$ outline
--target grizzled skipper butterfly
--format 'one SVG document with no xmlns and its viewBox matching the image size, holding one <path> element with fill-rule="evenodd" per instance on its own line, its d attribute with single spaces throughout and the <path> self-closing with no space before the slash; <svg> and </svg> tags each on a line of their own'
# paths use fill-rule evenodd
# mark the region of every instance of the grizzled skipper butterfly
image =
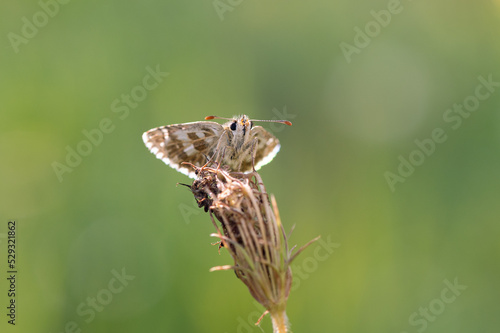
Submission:
<svg viewBox="0 0 500 333">
<path fill-rule="evenodd" d="M 278 152 L 280 148 L 279 140 L 270 133 L 260 126 L 253 126 L 254 121 L 275 122 L 292 126 L 291 122 L 284 120 L 250 120 L 245 114 L 231 119 L 214 116 L 208 116 L 204 120 L 217 119 L 225 119 L 230 121 L 222 125 L 216 122 L 202 121 L 164 126 L 152 129 L 143 134 L 143 141 L 149 150 L 168 165 L 192 178 L 197 178 L 191 167 L 181 162 L 187 162 L 200 167 L 204 166 L 209 160 L 218 163 L 222 166 L 228 166 L 231 171 L 251 172 L 254 164 L 256 170 L 271 161 Z"/>
</svg>

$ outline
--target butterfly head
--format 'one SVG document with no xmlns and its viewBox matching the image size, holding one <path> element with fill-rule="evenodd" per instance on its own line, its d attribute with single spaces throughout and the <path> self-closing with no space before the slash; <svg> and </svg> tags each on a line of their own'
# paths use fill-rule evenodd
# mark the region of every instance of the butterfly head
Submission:
<svg viewBox="0 0 500 333">
<path fill-rule="evenodd" d="M 223 119 L 230 120 L 223 126 L 230 134 L 232 144 L 236 150 L 240 150 L 241 146 L 248 142 L 251 138 L 250 132 L 253 127 L 253 121 L 266 122 L 273 122 L 282 123 L 291 126 L 291 122 L 284 120 L 250 120 L 249 116 L 243 115 L 239 115 L 241 116 L 236 116 L 231 119 L 214 116 L 208 116 L 205 118 L 206 120 L 215 119 Z"/>
<path fill-rule="evenodd" d="M 253 126 L 253 124 L 250 120 L 246 115 L 243 115 L 235 117 L 225 125 L 231 130 L 231 131 L 238 142 L 238 139 L 244 139 L 249 136 L 250 132 L 250 130 Z"/>
<path fill-rule="evenodd" d="M 254 121 L 261 122 L 272 122 L 285 124 L 290 126 L 293 124 L 289 121 L 285 120 L 253 120 L 253 121 L 245 115 L 240 115 L 242 116 L 236 116 L 231 119 L 230 118 L 226 118 L 215 116 L 209 116 L 205 117 L 205 120 L 218 119 L 220 119 L 231 120 L 226 124 L 233 132 L 238 130 L 239 126 L 243 129 L 244 127 L 247 132 L 247 130 L 252 128 L 253 127 L 253 123 Z"/>
</svg>

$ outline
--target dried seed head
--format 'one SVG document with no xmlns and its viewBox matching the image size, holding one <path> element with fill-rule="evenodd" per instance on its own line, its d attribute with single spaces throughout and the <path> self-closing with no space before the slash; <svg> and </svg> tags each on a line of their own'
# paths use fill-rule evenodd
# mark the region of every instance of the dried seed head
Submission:
<svg viewBox="0 0 500 333">
<path fill-rule="evenodd" d="M 198 175 L 191 188 L 199 207 L 204 207 L 205 211 L 209 210 L 214 225 L 217 231 L 213 236 L 218 237 L 223 245 L 230 253 L 234 261 L 234 266 L 220 266 L 212 268 L 211 271 L 233 269 L 238 277 L 248 288 L 253 297 L 268 310 L 273 319 L 273 323 L 279 321 L 286 323 L 285 309 L 292 282 L 292 275 L 290 264 L 297 254 L 316 239 L 310 242 L 294 253 L 289 252 L 286 235 L 280 221 L 277 207 L 274 197 L 270 200 L 260 176 L 256 171 L 248 174 L 232 172 L 206 167 L 202 168 L 194 167 Z M 221 229 L 216 225 L 213 215 L 221 223 Z"/>
</svg>

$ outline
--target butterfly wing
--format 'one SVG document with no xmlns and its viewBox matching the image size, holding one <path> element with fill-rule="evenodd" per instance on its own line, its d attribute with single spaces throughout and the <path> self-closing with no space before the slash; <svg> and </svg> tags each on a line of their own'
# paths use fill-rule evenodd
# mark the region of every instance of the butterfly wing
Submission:
<svg viewBox="0 0 500 333">
<path fill-rule="evenodd" d="M 223 131 L 223 127 L 219 124 L 214 122 L 198 122 L 170 125 L 151 129 L 143 134 L 143 141 L 149 150 L 168 165 L 192 178 L 197 178 L 192 168 L 188 165 L 180 164 L 183 162 L 188 162 L 200 167 L 206 163 L 207 157 L 211 157 L 217 145 L 217 143 Z"/>
<path fill-rule="evenodd" d="M 245 157 L 241 165 L 241 171 L 246 172 L 252 171 L 252 155 L 254 155 L 255 170 L 259 170 L 263 166 L 269 163 L 276 155 L 280 149 L 280 144 L 278 139 L 273 135 L 260 126 L 254 126 L 251 131 L 251 135 L 256 142 L 253 151 Z"/>
</svg>

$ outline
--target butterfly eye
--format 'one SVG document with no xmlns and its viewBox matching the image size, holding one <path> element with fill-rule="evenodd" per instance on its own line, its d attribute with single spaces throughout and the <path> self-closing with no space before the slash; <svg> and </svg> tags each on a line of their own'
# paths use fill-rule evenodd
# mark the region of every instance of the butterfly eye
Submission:
<svg viewBox="0 0 500 333">
<path fill-rule="evenodd" d="M 237 130 L 236 129 L 236 125 L 237 127 L 236 122 L 234 122 L 230 125 L 230 129 L 233 131 Z"/>
<path fill-rule="evenodd" d="M 253 123 L 254 122 L 250 121 L 250 128 L 253 128 Z"/>
</svg>

